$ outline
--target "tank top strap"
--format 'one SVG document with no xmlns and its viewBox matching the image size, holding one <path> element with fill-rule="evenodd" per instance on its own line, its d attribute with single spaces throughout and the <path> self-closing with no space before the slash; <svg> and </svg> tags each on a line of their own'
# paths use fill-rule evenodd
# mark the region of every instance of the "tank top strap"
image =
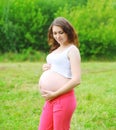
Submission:
<svg viewBox="0 0 116 130">
<path fill-rule="evenodd" d="M 74 45 L 72 45 L 66 49 L 65 51 L 66 55 L 69 51 Z"/>
</svg>

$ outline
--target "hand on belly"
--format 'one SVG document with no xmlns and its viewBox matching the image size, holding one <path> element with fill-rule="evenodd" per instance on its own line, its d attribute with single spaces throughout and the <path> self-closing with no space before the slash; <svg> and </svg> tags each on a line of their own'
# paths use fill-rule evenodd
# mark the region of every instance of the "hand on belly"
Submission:
<svg viewBox="0 0 116 130">
<path fill-rule="evenodd" d="M 45 89 L 41 89 L 42 96 L 44 99 L 49 101 L 54 99 L 56 96 L 55 92 L 46 90 Z"/>
</svg>

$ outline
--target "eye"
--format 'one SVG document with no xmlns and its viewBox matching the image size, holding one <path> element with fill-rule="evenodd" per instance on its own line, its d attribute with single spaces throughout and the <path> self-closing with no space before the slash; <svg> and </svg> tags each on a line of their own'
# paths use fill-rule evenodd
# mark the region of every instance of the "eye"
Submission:
<svg viewBox="0 0 116 130">
<path fill-rule="evenodd" d="M 59 31 L 59 34 L 63 34 L 64 32 L 63 31 Z"/>
<path fill-rule="evenodd" d="M 65 33 L 62 31 L 58 31 L 60 32 L 53 32 L 53 35 L 61 34 Z"/>
<path fill-rule="evenodd" d="M 58 33 L 54 32 L 53 31 L 53 35 L 56 35 Z"/>
</svg>

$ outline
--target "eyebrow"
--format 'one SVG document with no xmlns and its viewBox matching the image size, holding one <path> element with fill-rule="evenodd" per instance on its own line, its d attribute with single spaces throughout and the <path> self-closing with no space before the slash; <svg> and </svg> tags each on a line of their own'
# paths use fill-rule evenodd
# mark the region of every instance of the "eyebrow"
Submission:
<svg viewBox="0 0 116 130">
<path fill-rule="evenodd" d="M 57 31 L 53 31 L 53 33 L 59 33 L 64 33 L 63 29 L 62 31 L 58 31 L 58 32 Z"/>
</svg>

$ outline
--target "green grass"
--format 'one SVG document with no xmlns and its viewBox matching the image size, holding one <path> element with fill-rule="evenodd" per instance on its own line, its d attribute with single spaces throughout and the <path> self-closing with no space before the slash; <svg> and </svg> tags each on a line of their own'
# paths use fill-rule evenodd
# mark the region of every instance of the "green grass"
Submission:
<svg viewBox="0 0 116 130">
<path fill-rule="evenodd" d="M 41 51 L 36 51 L 30 48 L 23 50 L 22 53 L 15 53 L 11 52 L 3 53 L 5 54 L 0 53 L 0 62 L 22 62 L 29 61 L 33 62 L 38 61 L 36 62 L 41 61 L 43 61 L 41 62 L 45 61 L 47 53 L 46 51 L 46 53 Z"/>
<path fill-rule="evenodd" d="M 42 72 L 41 67 L 42 63 L 21 62 L 23 63 L 0 63 L 0 130 L 37 130 L 39 121 L 40 115 L 44 101 L 38 91 L 38 80 Z M 80 86 L 75 89 L 76 96 L 78 101 L 78 107 L 75 112 L 72 119 L 71 130 L 116 130 L 116 110 L 115 112 L 116 104 L 116 62 L 82 62 L 82 81 Z"/>
</svg>

